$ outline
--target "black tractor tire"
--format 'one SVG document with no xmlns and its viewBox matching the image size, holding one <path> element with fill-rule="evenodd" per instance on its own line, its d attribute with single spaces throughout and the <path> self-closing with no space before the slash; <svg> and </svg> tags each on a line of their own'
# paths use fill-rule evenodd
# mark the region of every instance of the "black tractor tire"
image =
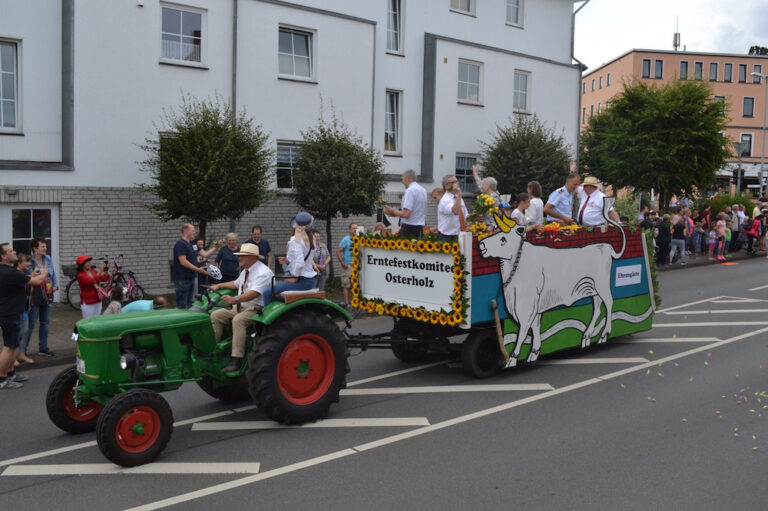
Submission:
<svg viewBox="0 0 768 511">
<path fill-rule="evenodd" d="M 170 407 L 164 398 L 154 391 L 145 389 L 133 389 L 116 396 L 106 405 L 99 417 L 96 434 L 99 448 L 104 456 L 115 464 L 127 467 L 142 465 L 155 460 L 165 448 L 171 437 L 173 429 L 173 415 Z"/>
<path fill-rule="evenodd" d="M 465 341 L 463 342 L 461 358 L 464 371 L 475 378 L 481 379 L 488 378 L 495 375 L 499 370 L 502 364 L 502 356 L 500 352 L 496 331 L 493 329 L 476 329 L 471 331 Z"/>
<path fill-rule="evenodd" d="M 65 292 L 68 302 L 73 309 L 77 310 L 81 310 L 80 304 L 81 300 L 80 293 L 80 288 L 77 279 L 73 279 L 67 284 Z"/>
<path fill-rule="evenodd" d="M 80 407 L 75 406 L 73 399 L 73 390 L 79 380 L 74 366 L 63 370 L 53 380 L 49 386 L 46 397 L 46 407 L 48 415 L 52 422 L 63 431 L 74 434 L 78 434 L 95 431 L 99 415 L 103 407 L 99 402 L 91 401 Z"/>
<path fill-rule="evenodd" d="M 305 311 L 298 311 L 281 317 L 269 327 L 265 335 L 258 340 L 249 356 L 249 368 L 246 374 L 251 394 L 259 409 L 272 419 L 283 424 L 301 424 L 325 418 L 332 403 L 338 402 L 340 390 L 346 386 L 346 375 L 348 371 L 346 342 L 337 325 L 326 315 Z"/>
<path fill-rule="evenodd" d="M 233 381 L 231 385 L 215 387 L 213 378 L 207 376 L 197 382 L 201 389 L 210 396 L 223 402 L 228 403 L 238 403 L 252 400 L 249 391 L 247 380 L 243 377 Z"/>
<path fill-rule="evenodd" d="M 391 349 L 393 354 L 400 360 L 403 362 L 418 362 L 423 360 L 427 357 L 429 350 L 429 346 L 428 342 L 420 341 L 407 341 L 409 342 L 393 344 Z"/>
</svg>

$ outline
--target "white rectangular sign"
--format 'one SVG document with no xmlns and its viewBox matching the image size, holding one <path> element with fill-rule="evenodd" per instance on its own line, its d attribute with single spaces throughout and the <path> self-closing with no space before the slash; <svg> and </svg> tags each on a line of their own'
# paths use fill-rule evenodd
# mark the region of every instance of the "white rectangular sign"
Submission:
<svg viewBox="0 0 768 511">
<path fill-rule="evenodd" d="M 641 283 L 642 275 L 642 267 L 639 263 L 635 265 L 618 266 L 615 271 L 615 286 L 618 287 L 639 284 Z"/>
<path fill-rule="evenodd" d="M 443 253 L 422 253 L 399 250 L 390 250 L 367 247 L 361 247 L 360 285 L 362 298 L 367 299 L 379 298 L 387 302 L 392 302 L 415 307 L 422 307 L 430 311 L 450 311 L 452 306 L 450 298 L 454 291 L 453 255 Z"/>
</svg>

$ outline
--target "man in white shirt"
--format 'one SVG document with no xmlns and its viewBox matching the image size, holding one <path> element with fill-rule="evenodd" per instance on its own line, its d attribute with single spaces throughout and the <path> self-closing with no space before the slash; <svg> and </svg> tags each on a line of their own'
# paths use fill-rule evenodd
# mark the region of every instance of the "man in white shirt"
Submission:
<svg viewBox="0 0 768 511">
<path fill-rule="evenodd" d="M 445 175 L 442 180 L 445 193 L 438 204 L 437 218 L 438 222 L 438 234 L 445 239 L 451 240 L 461 232 L 462 225 L 469 214 L 461 197 L 461 189 L 455 175 Z"/>
<path fill-rule="evenodd" d="M 214 291 L 221 288 L 237 290 L 236 296 L 224 295 L 220 300 L 233 307 L 229 309 L 218 309 L 211 314 L 211 320 L 217 343 L 221 341 L 225 326 L 232 323 L 232 358 L 229 364 L 222 369 L 222 373 L 232 373 L 240 370 L 244 356 L 246 335 L 247 328 L 251 325 L 253 316 L 256 312 L 256 308 L 264 305 L 264 294 L 270 289 L 273 273 L 269 268 L 261 262 L 258 245 L 245 243 L 241 247 L 239 252 L 233 253 L 238 256 L 240 265 L 244 268 L 236 280 L 217 284 L 211 287 Z"/>
<path fill-rule="evenodd" d="M 584 179 L 583 185 L 578 188 L 578 192 L 580 200 L 579 210 L 576 216 L 576 222 L 583 226 L 598 226 L 606 223 L 603 213 L 604 195 L 598 188 L 600 181 L 592 175 Z M 609 216 L 618 223 L 620 223 L 620 218 L 612 206 L 608 213 Z"/>
<path fill-rule="evenodd" d="M 427 197 L 426 190 L 416 182 L 416 174 L 414 170 L 410 169 L 403 172 L 401 179 L 402 182 L 407 189 L 403 197 L 400 210 L 396 210 L 389 206 L 385 206 L 384 210 L 387 215 L 392 216 L 400 217 L 400 236 L 412 238 L 421 237 L 425 225 Z"/>
</svg>

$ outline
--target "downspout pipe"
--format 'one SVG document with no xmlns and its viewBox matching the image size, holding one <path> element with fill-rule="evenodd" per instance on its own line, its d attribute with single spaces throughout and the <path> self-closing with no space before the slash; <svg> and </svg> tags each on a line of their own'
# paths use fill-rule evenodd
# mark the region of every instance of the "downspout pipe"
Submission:
<svg viewBox="0 0 768 511">
<path fill-rule="evenodd" d="M 578 108 L 577 113 L 575 151 L 574 160 L 578 162 L 578 157 L 580 149 L 580 131 L 582 104 L 582 95 L 581 90 L 582 74 L 588 67 L 575 57 L 575 35 L 576 15 L 592 0 L 575 0 L 575 2 L 580 1 L 584 2 L 573 12 L 572 17 L 571 50 L 571 57 L 578 65 L 579 72 L 578 89 Z"/>
<path fill-rule="evenodd" d="M 233 7 L 232 32 L 232 65 L 231 88 L 231 115 L 233 126 L 237 118 L 237 60 L 238 38 L 238 0 L 233 0 L 232 9 Z M 234 218 L 230 218 L 229 223 L 229 227 L 232 232 L 236 231 L 236 222 Z"/>
</svg>

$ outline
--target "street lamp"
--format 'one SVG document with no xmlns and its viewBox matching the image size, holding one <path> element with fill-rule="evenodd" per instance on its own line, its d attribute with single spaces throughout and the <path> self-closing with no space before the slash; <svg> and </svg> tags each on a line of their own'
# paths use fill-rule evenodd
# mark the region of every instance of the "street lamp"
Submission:
<svg viewBox="0 0 768 511">
<path fill-rule="evenodd" d="M 742 173 L 742 152 L 749 148 L 749 144 L 746 142 L 731 142 L 736 152 L 739 164 L 737 171 L 737 195 L 741 193 Z"/>
<path fill-rule="evenodd" d="M 761 164 L 759 173 L 760 189 L 761 195 L 764 190 L 763 178 L 765 167 L 766 122 L 768 118 L 768 75 L 757 72 L 752 72 L 751 75 L 755 77 L 759 77 L 765 82 L 765 91 L 763 104 L 764 108 L 762 136 Z"/>
</svg>

